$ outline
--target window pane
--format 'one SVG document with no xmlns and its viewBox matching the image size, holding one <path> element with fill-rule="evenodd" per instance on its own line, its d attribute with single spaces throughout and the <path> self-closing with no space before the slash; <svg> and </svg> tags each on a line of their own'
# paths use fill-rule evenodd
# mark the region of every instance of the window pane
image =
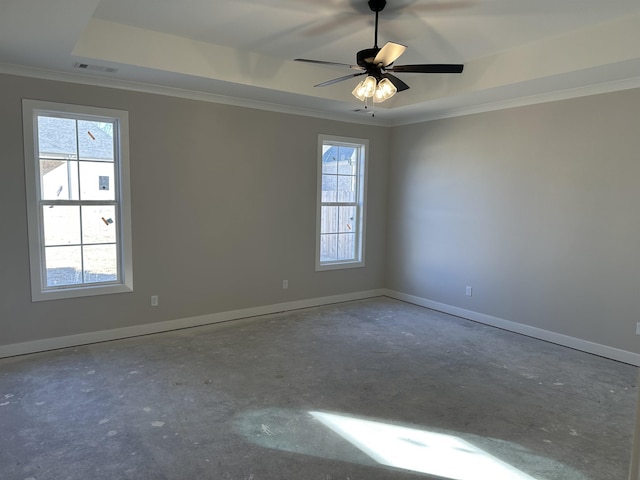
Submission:
<svg viewBox="0 0 640 480">
<path fill-rule="evenodd" d="M 322 202 L 336 202 L 337 196 L 336 192 L 337 188 L 337 177 L 334 175 L 322 175 Z"/>
<path fill-rule="evenodd" d="M 42 116 L 38 116 L 38 149 L 40 158 L 77 159 L 76 124 L 74 119 L 59 118 Z"/>
<path fill-rule="evenodd" d="M 23 99 L 22 104 L 25 155 L 26 191 L 37 195 L 27 198 L 27 205 L 32 301 L 39 301 L 127 292 L 133 289 L 130 198 L 129 181 L 128 113 L 122 110 Z"/>
<path fill-rule="evenodd" d="M 356 218 L 356 207 L 339 207 L 338 229 L 337 231 L 341 233 L 354 233 L 356 230 L 355 218 Z"/>
<path fill-rule="evenodd" d="M 356 201 L 356 177 L 352 176 L 337 175 L 337 188 L 338 190 L 337 201 L 342 202 L 349 202 L 351 203 Z"/>
<path fill-rule="evenodd" d="M 355 259 L 355 234 L 338 234 L 337 237 L 337 260 L 348 260 Z"/>
<path fill-rule="evenodd" d="M 116 233 L 116 223 L 115 206 L 111 205 L 102 206 L 82 206 L 82 236 L 84 244 L 109 243 L 115 243 L 117 238 Z"/>
<path fill-rule="evenodd" d="M 324 173 L 335 174 L 337 171 L 337 165 L 338 147 L 334 146 L 323 145 L 322 172 Z"/>
<path fill-rule="evenodd" d="M 339 207 L 321 207 L 321 234 L 330 233 L 338 233 L 338 217 Z"/>
<path fill-rule="evenodd" d="M 347 147 L 343 146 L 338 148 L 338 173 L 346 175 L 355 175 L 356 171 L 357 161 L 357 149 L 353 147 Z"/>
<path fill-rule="evenodd" d="M 92 162 L 80 162 L 80 194 L 82 200 L 115 200 L 115 191 L 113 182 L 114 174 L 114 163 Z"/>
<path fill-rule="evenodd" d="M 44 205 L 42 208 L 42 214 L 44 226 L 44 234 L 45 246 L 66 245 L 76 245 L 80 243 L 80 211 L 78 206 Z"/>
<path fill-rule="evenodd" d="M 55 286 L 74 285 L 82 283 L 81 246 L 70 246 L 68 247 L 45 247 L 45 254 L 46 276 L 46 285 L 50 287 Z"/>
<path fill-rule="evenodd" d="M 80 159 L 87 160 L 114 161 L 114 144 L 113 137 L 114 125 L 111 123 L 95 122 L 94 121 L 78 120 L 78 138 Z"/>
<path fill-rule="evenodd" d="M 78 187 L 77 183 L 78 173 L 78 162 L 74 161 L 54 160 L 40 160 L 41 196 L 43 200 L 78 200 Z"/>
<path fill-rule="evenodd" d="M 320 254 L 320 261 L 325 262 L 336 261 L 337 257 L 337 235 L 333 234 L 328 235 L 321 235 Z"/>
<path fill-rule="evenodd" d="M 116 245 L 95 245 L 83 247 L 84 273 L 84 279 L 85 283 L 111 282 L 117 280 L 117 258 Z"/>
</svg>

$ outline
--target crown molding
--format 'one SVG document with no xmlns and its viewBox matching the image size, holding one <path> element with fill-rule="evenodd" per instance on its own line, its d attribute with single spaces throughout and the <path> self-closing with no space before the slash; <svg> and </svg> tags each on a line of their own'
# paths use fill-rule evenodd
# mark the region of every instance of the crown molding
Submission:
<svg viewBox="0 0 640 480">
<path fill-rule="evenodd" d="M 600 83 L 544 93 L 473 105 L 466 107 L 453 108 L 434 112 L 426 112 L 422 114 L 408 115 L 404 118 L 400 118 L 391 122 L 392 126 L 401 126 L 448 118 L 470 115 L 531 105 L 552 102 L 619 91 L 640 88 L 640 76 L 626 79 Z"/>
<path fill-rule="evenodd" d="M 234 106 L 294 115 L 298 115 L 329 120 L 368 125 L 390 127 L 391 121 L 362 114 L 355 114 L 349 115 L 267 102 L 257 100 L 183 89 L 139 82 L 94 76 L 85 74 L 73 73 L 30 67 L 5 63 L 0 63 L 0 74 L 4 74 L 71 83 L 140 92 Z"/>
<path fill-rule="evenodd" d="M 475 114 L 520 107 L 618 91 L 640 88 L 640 76 L 619 80 L 565 89 L 544 93 L 460 107 L 445 108 L 413 114 L 409 113 L 393 118 L 370 117 L 364 114 L 343 114 L 261 101 L 257 100 L 196 91 L 145 83 L 37 68 L 5 63 L 0 63 L 0 74 L 5 74 L 71 83 L 126 90 L 188 99 L 301 116 L 351 123 L 387 127 L 394 127 Z M 387 110 L 385 114 L 393 114 L 393 110 Z"/>
</svg>

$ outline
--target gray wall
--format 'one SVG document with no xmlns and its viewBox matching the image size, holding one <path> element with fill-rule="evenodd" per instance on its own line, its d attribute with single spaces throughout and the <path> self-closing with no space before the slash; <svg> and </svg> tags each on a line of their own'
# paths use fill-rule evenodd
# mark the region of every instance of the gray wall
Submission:
<svg viewBox="0 0 640 480">
<path fill-rule="evenodd" d="M 385 218 L 390 129 L 351 124 L 142 93 L 6 75 L 0 75 L 0 230 L 0 345 L 189 317 L 238 309 L 380 288 L 384 287 Z M 32 303 L 30 294 L 21 109 L 21 98 L 92 105 L 129 111 L 133 233 L 134 293 Z M 317 133 L 366 138 L 370 140 L 366 258 L 366 268 L 321 272 L 314 271 Z M 149 307 L 152 293 L 160 296 L 160 307 Z M 282 279 L 289 279 L 289 290 L 282 290 Z"/>
<path fill-rule="evenodd" d="M 632 352 L 640 352 L 635 332 L 640 292 L 640 215 L 635 210 L 640 201 L 640 134 L 640 89 L 391 128 L 358 125 L 149 94 L 0 74 L 0 164 L 2 168 L 0 195 L 0 345 L 163 321 L 265 305 L 387 287 L 400 292 Z M 135 293 L 33 303 L 30 298 L 21 114 L 22 97 L 128 110 L 130 116 L 133 236 Z M 366 267 L 362 269 L 314 272 L 316 164 L 317 133 L 369 138 L 371 146 L 368 197 Z M 149 296 L 160 295 L 160 307 L 150 308 Z M 473 297 L 465 297 L 465 285 L 473 286 Z M 289 290 L 281 290 L 282 279 L 289 279 Z"/>
<path fill-rule="evenodd" d="M 392 128 L 388 220 L 387 286 L 392 289 L 438 302 L 632 352 L 640 352 L 634 326 L 640 319 L 640 186 L 640 91 L 638 89 Z M 473 286 L 473 297 L 465 297 L 465 285 Z"/>
</svg>

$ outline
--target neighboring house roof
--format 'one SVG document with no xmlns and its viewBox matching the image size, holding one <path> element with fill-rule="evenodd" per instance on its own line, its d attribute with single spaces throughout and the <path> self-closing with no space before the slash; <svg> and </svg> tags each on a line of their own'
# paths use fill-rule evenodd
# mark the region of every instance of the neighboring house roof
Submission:
<svg viewBox="0 0 640 480">
<path fill-rule="evenodd" d="M 338 161 L 352 158 L 355 148 L 346 146 L 337 146 L 333 145 L 324 152 L 322 162 L 327 163 L 333 161 L 337 162 Z"/>
<path fill-rule="evenodd" d="M 98 122 L 77 120 L 77 136 L 76 132 L 76 120 L 64 118 L 38 116 L 38 133 L 39 151 L 41 157 L 65 158 L 74 158 L 79 154 L 79 159 L 90 160 L 104 160 L 113 161 L 114 157 L 112 136 L 100 127 Z"/>
</svg>

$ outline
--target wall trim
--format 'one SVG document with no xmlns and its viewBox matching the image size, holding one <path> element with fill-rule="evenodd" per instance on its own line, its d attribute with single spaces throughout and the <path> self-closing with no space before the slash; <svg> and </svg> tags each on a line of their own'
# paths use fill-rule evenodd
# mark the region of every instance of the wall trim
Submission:
<svg viewBox="0 0 640 480">
<path fill-rule="evenodd" d="M 392 298 L 428 308 L 487 325 L 513 332 L 585 352 L 640 367 L 640 354 L 635 353 L 550 331 L 515 322 L 438 302 L 424 298 L 387 289 L 385 295 Z"/>
<path fill-rule="evenodd" d="M 453 107 L 448 109 L 435 111 L 427 111 L 415 115 L 411 115 L 391 121 L 393 127 L 403 126 L 431 121 L 490 112 L 559 101 L 640 88 L 640 76 L 619 80 L 599 83 L 528 95 L 518 96 L 512 98 L 460 107 Z"/>
<path fill-rule="evenodd" d="M 294 301 L 248 308 L 133 326 L 38 340 L 0 346 L 0 358 L 9 357 L 91 344 L 219 323 L 241 319 L 313 307 L 364 299 L 385 296 L 480 323 L 531 337 L 636 366 L 640 366 L 640 354 L 635 353 L 511 321 L 388 289 L 376 289 Z"/>
<path fill-rule="evenodd" d="M 133 92 L 153 94 L 198 101 L 213 103 L 293 115 L 298 115 L 327 120 L 334 120 L 349 123 L 390 127 L 392 123 L 388 120 L 382 120 L 378 117 L 373 118 L 368 115 L 355 115 L 350 110 L 346 112 L 332 112 L 319 110 L 307 107 L 300 107 L 254 99 L 186 89 L 162 85 L 76 73 L 51 70 L 5 63 L 0 63 L 0 74 L 4 74 L 46 80 L 124 90 Z"/>
<path fill-rule="evenodd" d="M 188 328 L 271 314 L 356 300 L 385 296 L 385 289 L 377 289 L 294 301 L 215 313 L 173 320 L 133 326 L 44 339 L 0 346 L 0 358 L 1 358 L 91 344 Z"/>
<path fill-rule="evenodd" d="M 0 63 L 0 74 L 4 74 L 108 88 L 112 88 L 144 93 L 148 93 L 267 111 L 350 123 L 388 127 L 397 127 L 430 121 L 483 113 L 600 94 L 632 89 L 640 88 L 640 76 L 574 87 L 528 95 L 522 95 L 507 99 L 474 104 L 468 106 L 429 110 L 416 114 L 394 114 L 393 109 L 386 110 L 387 118 L 383 118 L 379 115 L 373 118 L 368 115 L 353 116 L 351 110 L 344 112 L 332 112 L 268 102 L 255 99 L 237 97 L 140 82 L 30 67 L 7 63 Z"/>
</svg>

